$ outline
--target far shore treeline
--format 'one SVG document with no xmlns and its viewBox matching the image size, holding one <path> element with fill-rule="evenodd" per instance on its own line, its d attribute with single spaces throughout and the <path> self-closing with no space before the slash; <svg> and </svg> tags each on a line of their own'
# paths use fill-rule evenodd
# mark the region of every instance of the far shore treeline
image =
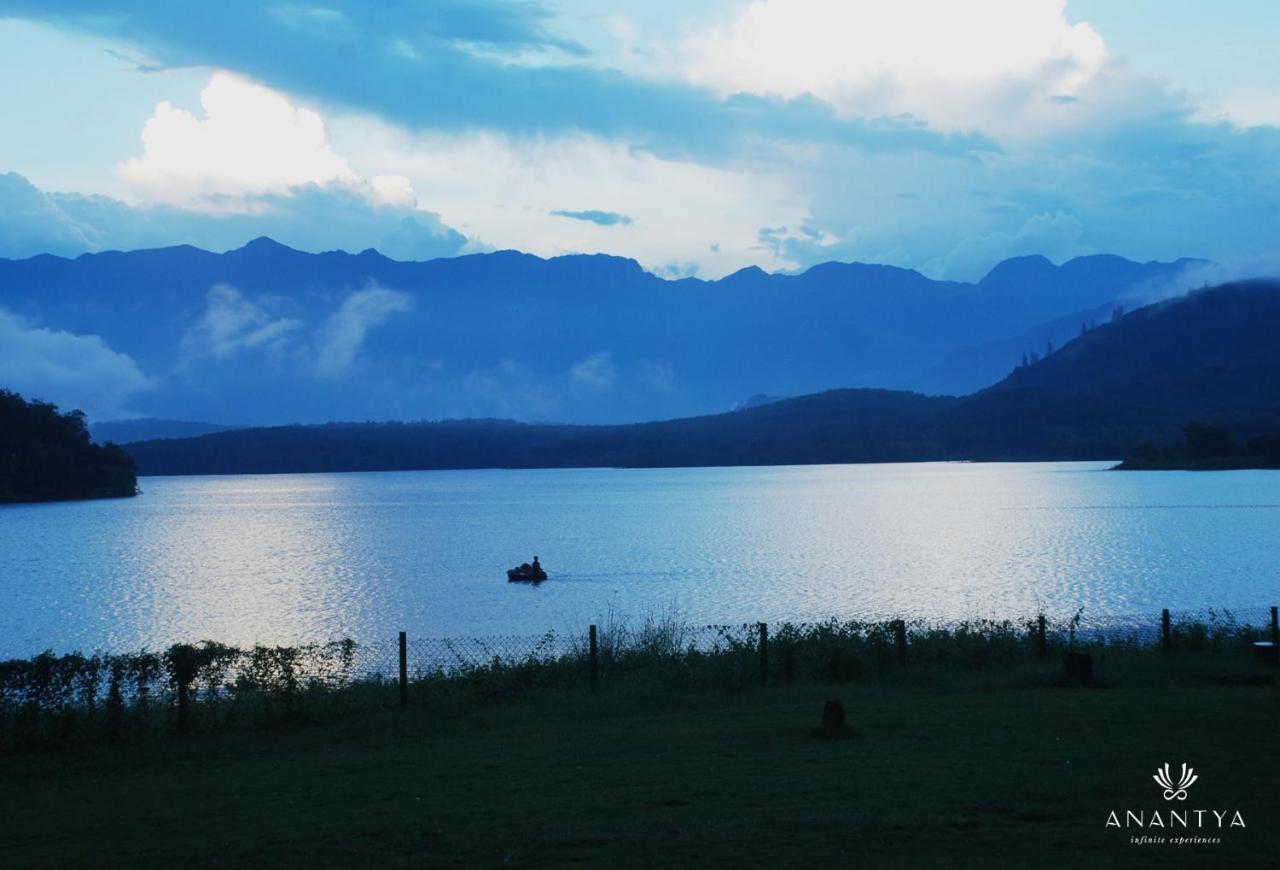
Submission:
<svg viewBox="0 0 1280 870">
<path fill-rule="evenodd" d="M 1185 425 L 1183 442 L 1161 446 L 1147 442 L 1140 445 L 1117 469 L 1122 470 L 1209 470 L 1259 468 L 1280 469 L 1280 431 L 1258 435 L 1243 443 L 1238 442 L 1230 430 L 1197 422 L 1192 422 Z"/>
<path fill-rule="evenodd" d="M 83 412 L 60 413 L 51 403 L 25 400 L 16 393 L 0 389 L 0 503 L 28 502 L 133 496 L 138 493 L 134 460 L 116 444 L 97 445 L 90 441 Z"/>
</svg>

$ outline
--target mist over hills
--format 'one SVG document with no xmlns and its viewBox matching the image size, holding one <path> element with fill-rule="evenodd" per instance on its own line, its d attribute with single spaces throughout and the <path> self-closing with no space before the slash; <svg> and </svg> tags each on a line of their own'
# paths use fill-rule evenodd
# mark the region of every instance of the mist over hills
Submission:
<svg viewBox="0 0 1280 870">
<path fill-rule="evenodd" d="M 145 442 L 127 446 L 145 474 L 223 473 L 497 467 L 730 465 L 981 459 L 1116 459 L 1128 454 L 1139 442 L 1174 438 L 1189 419 L 1226 426 L 1244 436 L 1280 429 L 1280 344 L 1273 339 L 1280 322 L 1280 281 L 1254 281 L 1226 285 L 1148 306 L 1086 331 L 1045 358 L 1021 367 L 997 384 L 963 398 L 926 396 L 903 391 L 843 389 L 768 403 L 725 414 L 632 425 L 602 426 L 537 425 L 479 420 L 418 424 L 340 424 L 237 430 L 195 438 Z"/>
<path fill-rule="evenodd" d="M 26 393 L 90 411 L 91 420 L 136 416 L 245 425 L 353 419 L 433 419 L 482 417 L 610 423 L 692 416 L 728 410 L 752 395 L 788 396 L 855 386 L 964 394 L 1006 375 L 1024 353 L 1075 335 L 1082 323 L 1121 305 L 1184 289 L 1200 260 L 1140 264 L 1112 256 L 1082 257 L 1057 266 L 1040 256 L 1003 261 L 977 284 L 933 281 L 911 270 L 855 263 L 827 263 L 793 276 L 746 269 L 716 281 L 659 279 L 630 260 L 597 254 L 544 258 L 508 251 L 420 262 L 395 262 L 370 249 L 359 254 L 298 252 L 264 238 L 220 255 L 189 247 L 0 261 L 0 328 L 9 330 L 24 353 L 58 357 L 47 385 L 12 384 Z"/>
</svg>

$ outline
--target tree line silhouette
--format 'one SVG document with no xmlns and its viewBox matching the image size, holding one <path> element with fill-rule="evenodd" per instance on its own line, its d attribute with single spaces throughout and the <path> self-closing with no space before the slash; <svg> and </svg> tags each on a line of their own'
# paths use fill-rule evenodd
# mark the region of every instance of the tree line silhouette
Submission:
<svg viewBox="0 0 1280 870">
<path fill-rule="evenodd" d="M 1280 432 L 1265 433 L 1240 444 L 1229 429 L 1198 422 L 1188 422 L 1184 428 L 1184 437 L 1181 443 L 1159 446 L 1150 442 L 1143 443 L 1117 468 L 1123 470 L 1147 470 L 1170 469 L 1205 470 L 1237 468 L 1280 468 Z"/>
<path fill-rule="evenodd" d="M 0 389 L 0 503 L 28 502 L 133 496 L 138 493 L 134 460 L 116 444 L 96 445 L 90 440 L 84 413 L 78 410 L 62 413 L 51 403 L 26 400 L 16 393 Z"/>
</svg>

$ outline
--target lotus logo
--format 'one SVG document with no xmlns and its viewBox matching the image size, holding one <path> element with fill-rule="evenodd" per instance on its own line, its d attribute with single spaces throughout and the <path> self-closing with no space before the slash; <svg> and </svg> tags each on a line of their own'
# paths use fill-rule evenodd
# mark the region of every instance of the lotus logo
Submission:
<svg viewBox="0 0 1280 870">
<path fill-rule="evenodd" d="M 1165 763 L 1163 768 L 1158 768 L 1153 778 L 1156 783 L 1163 788 L 1163 799 L 1168 800 L 1175 800 L 1185 801 L 1187 797 L 1187 789 L 1199 778 L 1194 774 L 1194 770 L 1183 763 L 1181 773 L 1176 782 L 1171 775 L 1169 763 Z"/>
</svg>

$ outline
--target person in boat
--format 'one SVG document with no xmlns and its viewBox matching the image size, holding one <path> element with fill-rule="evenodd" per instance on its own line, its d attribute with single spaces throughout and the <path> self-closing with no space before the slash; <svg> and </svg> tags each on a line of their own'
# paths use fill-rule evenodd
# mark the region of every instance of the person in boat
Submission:
<svg viewBox="0 0 1280 870">
<path fill-rule="evenodd" d="M 536 573 L 542 570 L 537 554 L 533 558 L 532 566 L 532 570 Z"/>
</svg>

